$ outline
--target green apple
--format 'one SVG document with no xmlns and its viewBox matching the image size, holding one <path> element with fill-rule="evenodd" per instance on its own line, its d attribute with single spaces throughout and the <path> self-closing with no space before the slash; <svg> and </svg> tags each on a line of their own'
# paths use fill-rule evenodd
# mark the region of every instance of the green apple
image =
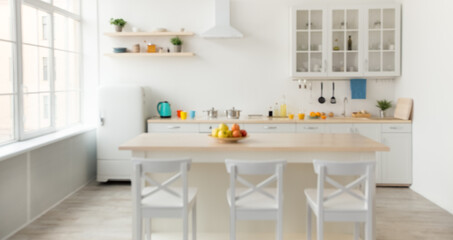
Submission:
<svg viewBox="0 0 453 240">
<path fill-rule="evenodd" d="M 218 128 L 223 131 L 227 131 L 229 129 L 227 125 L 223 123 L 219 124 L 219 127 Z"/>
<path fill-rule="evenodd" d="M 228 136 L 228 135 L 227 131 L 221 130 L 219 130 L 218 133 L 218 138 L 227 138 Z"/>
<path fill-rule="evenodd" d="M 214 137 L 218 137 L 219 128 L 218 130 L 218 128 L 214 128 L 213 130 L 212 128 L 211 136 Z"/>
</svg>

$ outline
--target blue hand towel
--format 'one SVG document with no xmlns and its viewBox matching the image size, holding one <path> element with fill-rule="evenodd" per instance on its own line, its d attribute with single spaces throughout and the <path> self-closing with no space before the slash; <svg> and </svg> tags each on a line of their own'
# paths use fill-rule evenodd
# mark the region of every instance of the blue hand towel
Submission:
<svg viewBox="0 0 453 240">
<path fill-rule="evenodd" d="M 351 95 L 351 99 L 366 99 L 366 79 L 351 79 L 350 81 Z"/>
</svg>

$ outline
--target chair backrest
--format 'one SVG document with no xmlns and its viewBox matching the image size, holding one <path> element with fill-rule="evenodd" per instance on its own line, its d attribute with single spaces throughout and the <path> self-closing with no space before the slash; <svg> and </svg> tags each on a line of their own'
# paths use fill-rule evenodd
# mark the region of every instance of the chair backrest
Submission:
<svg viewBox="0 0 453 240">
<path fill-rule="evenodd" d="M 156 159 L 136 158 L 131 159 L 134 167 L 133 172 L 134 190 L 137 203 L 139 206 L 142 199 L 157 193 L 161 191 L 165 191 L 177 198 L 181 199 L 183 207 L 186 207 L 188 200 L 188 186 L 187 173 L 190 168 L 191 162 L 191 158 L 173 159 Z M 152 178 L 148 173 L 175 173 L 174 175 L 162 181 L 158 181 Z M 179 193 L 168 187 L 178 179 L 182 179 L 182 194 Z M 149 185 L 153 187 L 152 191 L 143 191 L 145 186 Z"/>
<path fill-rule="evenodd" d="M 323 203 L 318 205 L 321 211 L 324 209 L 324 203 L 343 194 L 348 194 L 362 201 L 366 209 L 369 209 L 372 205 L 373 198 L 371 189 L 372 187 L 370 179 L 374 178 L 375 161 L 351 162 L 339 162 L 315 160 L 313 162 L 315 174 L 318 174 L 318 183 L 317 194 L 318 204 L 321 198 Z M 344 176 L 360 176 L 346 185 L 341 184 L 329 177 L 329 175 Z M 324 191 L 325 181 L 337 189 L 327 196 L 324 196 Z M 364 193 L 363 196 L 351 191 L 359 186 L 363 186 Z"/>
<path fill-rule="evenodd" d="M 230 200 L 233 209 L 235 206 L 235 202 L 246 197 L 255 192 L 259 193 L 276 201 L 276 202 L 280 207 L 282 203 L 283 183 L 283 171 L 287 161 L 282 160 L 262 161 L 253 161 L 237 160 L 227 159 L 225 160 L 227 171 L 230 175 Z M 272 175 L 256 185 L 238 175 Z M 273 182 L 277 182 L 277 193 L 274 195 L 262 189 Z M 249 188 L 236 196 L 236 181 Z"/>
</svg>

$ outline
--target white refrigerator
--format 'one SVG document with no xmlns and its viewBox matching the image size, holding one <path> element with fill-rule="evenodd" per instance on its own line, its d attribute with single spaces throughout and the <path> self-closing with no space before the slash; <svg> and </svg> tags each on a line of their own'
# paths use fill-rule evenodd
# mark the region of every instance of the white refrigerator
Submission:
<svg viewBox="0 0 453 240">
<path fill-rule="evenodd" d="M 104 182 L 111 180 L 130 180 L 131 174 L 131 155 L 130 151 L 122 151 L 118 150 L 119 145 L 130 139 L 142 133 L 146 132 L 146 120 L 151 116 L 150 97 L 150 91 L 148 88 L 134 85 L 117 84 L 119 85 L 109 85 L 101 86 L 99 90 L 99 125 L 97 133 L 97 181 Z"/>
</svg>

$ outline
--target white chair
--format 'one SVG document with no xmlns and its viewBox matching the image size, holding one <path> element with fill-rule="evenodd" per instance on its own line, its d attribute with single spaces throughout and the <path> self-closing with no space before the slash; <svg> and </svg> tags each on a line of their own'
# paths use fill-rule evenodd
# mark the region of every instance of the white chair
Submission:
<svg viewBox="0 0 453 240">
<path fill-rule="evenodd" d="M 354 222 L 354 239 L 358 240 L 359 234 L 359 222 L 365 222 L 365 239 L 371 239 L 372 227 L 372 221 L 373 197 L 371 181 L 374 177 L 375 161 L 353 162 L 334 162 L 314 160 L 314 171 L 318 176 L 317 185 L 317 189 L 306 189 L 305 194 L 307 201 L 307 240 L 311 240 L 311 216 L 313 211 L 317 218 L 317 240 L 323 240 L 323 222 Z M 346 185 L 341 184 L 329 177 L 334 175 L 337 176 L 360 176 Z M 325 188 L 326 182 L 335 188 Z"/>
<path fill-rule="evenodd" d="M 230 240 L 236 240 L 236 220 L 276 220 L 276 240 L 282 240 L 282 222 L 283 188 L 283 170 L 287 162 L 282 160 L 270 161 L 245 161 L 226 159 L 226 165 L 227 171 L 230 175 L 230 187 L 227 192 L 227 197 L 230 208 Z M 272 175 L 256 185 L 248 181 L 239 175 Z M 276 181 L 276 188 L 263 188 Z M 236 181 L 237 181 L 248 188 L 237 188 Z"/>
<path fill-rule="evenodd" d="M 190 209 L 192 212 L 192 239 L 196 240 L 196 200 L 197 188 L 188 188 L 187 172 L 190 168 L 191 163 L 191 159 L 176 159 L 172 160 L 158 159 L 153 159 L 133 158 L 133 177 L 132 181 L 134 181 L 132 190 L 134 196 L 136 217 L 134 226 L 135 230 L 136 238 L 142 240 L 142 218 L 145 223 L 146 238 L 151 239 L 150 228 L 150 222 L 151 218 L 182 218 L 183 222 L 183 239 L 188 240 L 188 216 Z M 164 181 L 157 181 L 152 178 L 149 173 L 177 173 Z M 181 178 L 182 187 L 169 187 L 172 183 Z"/>
</svg>

